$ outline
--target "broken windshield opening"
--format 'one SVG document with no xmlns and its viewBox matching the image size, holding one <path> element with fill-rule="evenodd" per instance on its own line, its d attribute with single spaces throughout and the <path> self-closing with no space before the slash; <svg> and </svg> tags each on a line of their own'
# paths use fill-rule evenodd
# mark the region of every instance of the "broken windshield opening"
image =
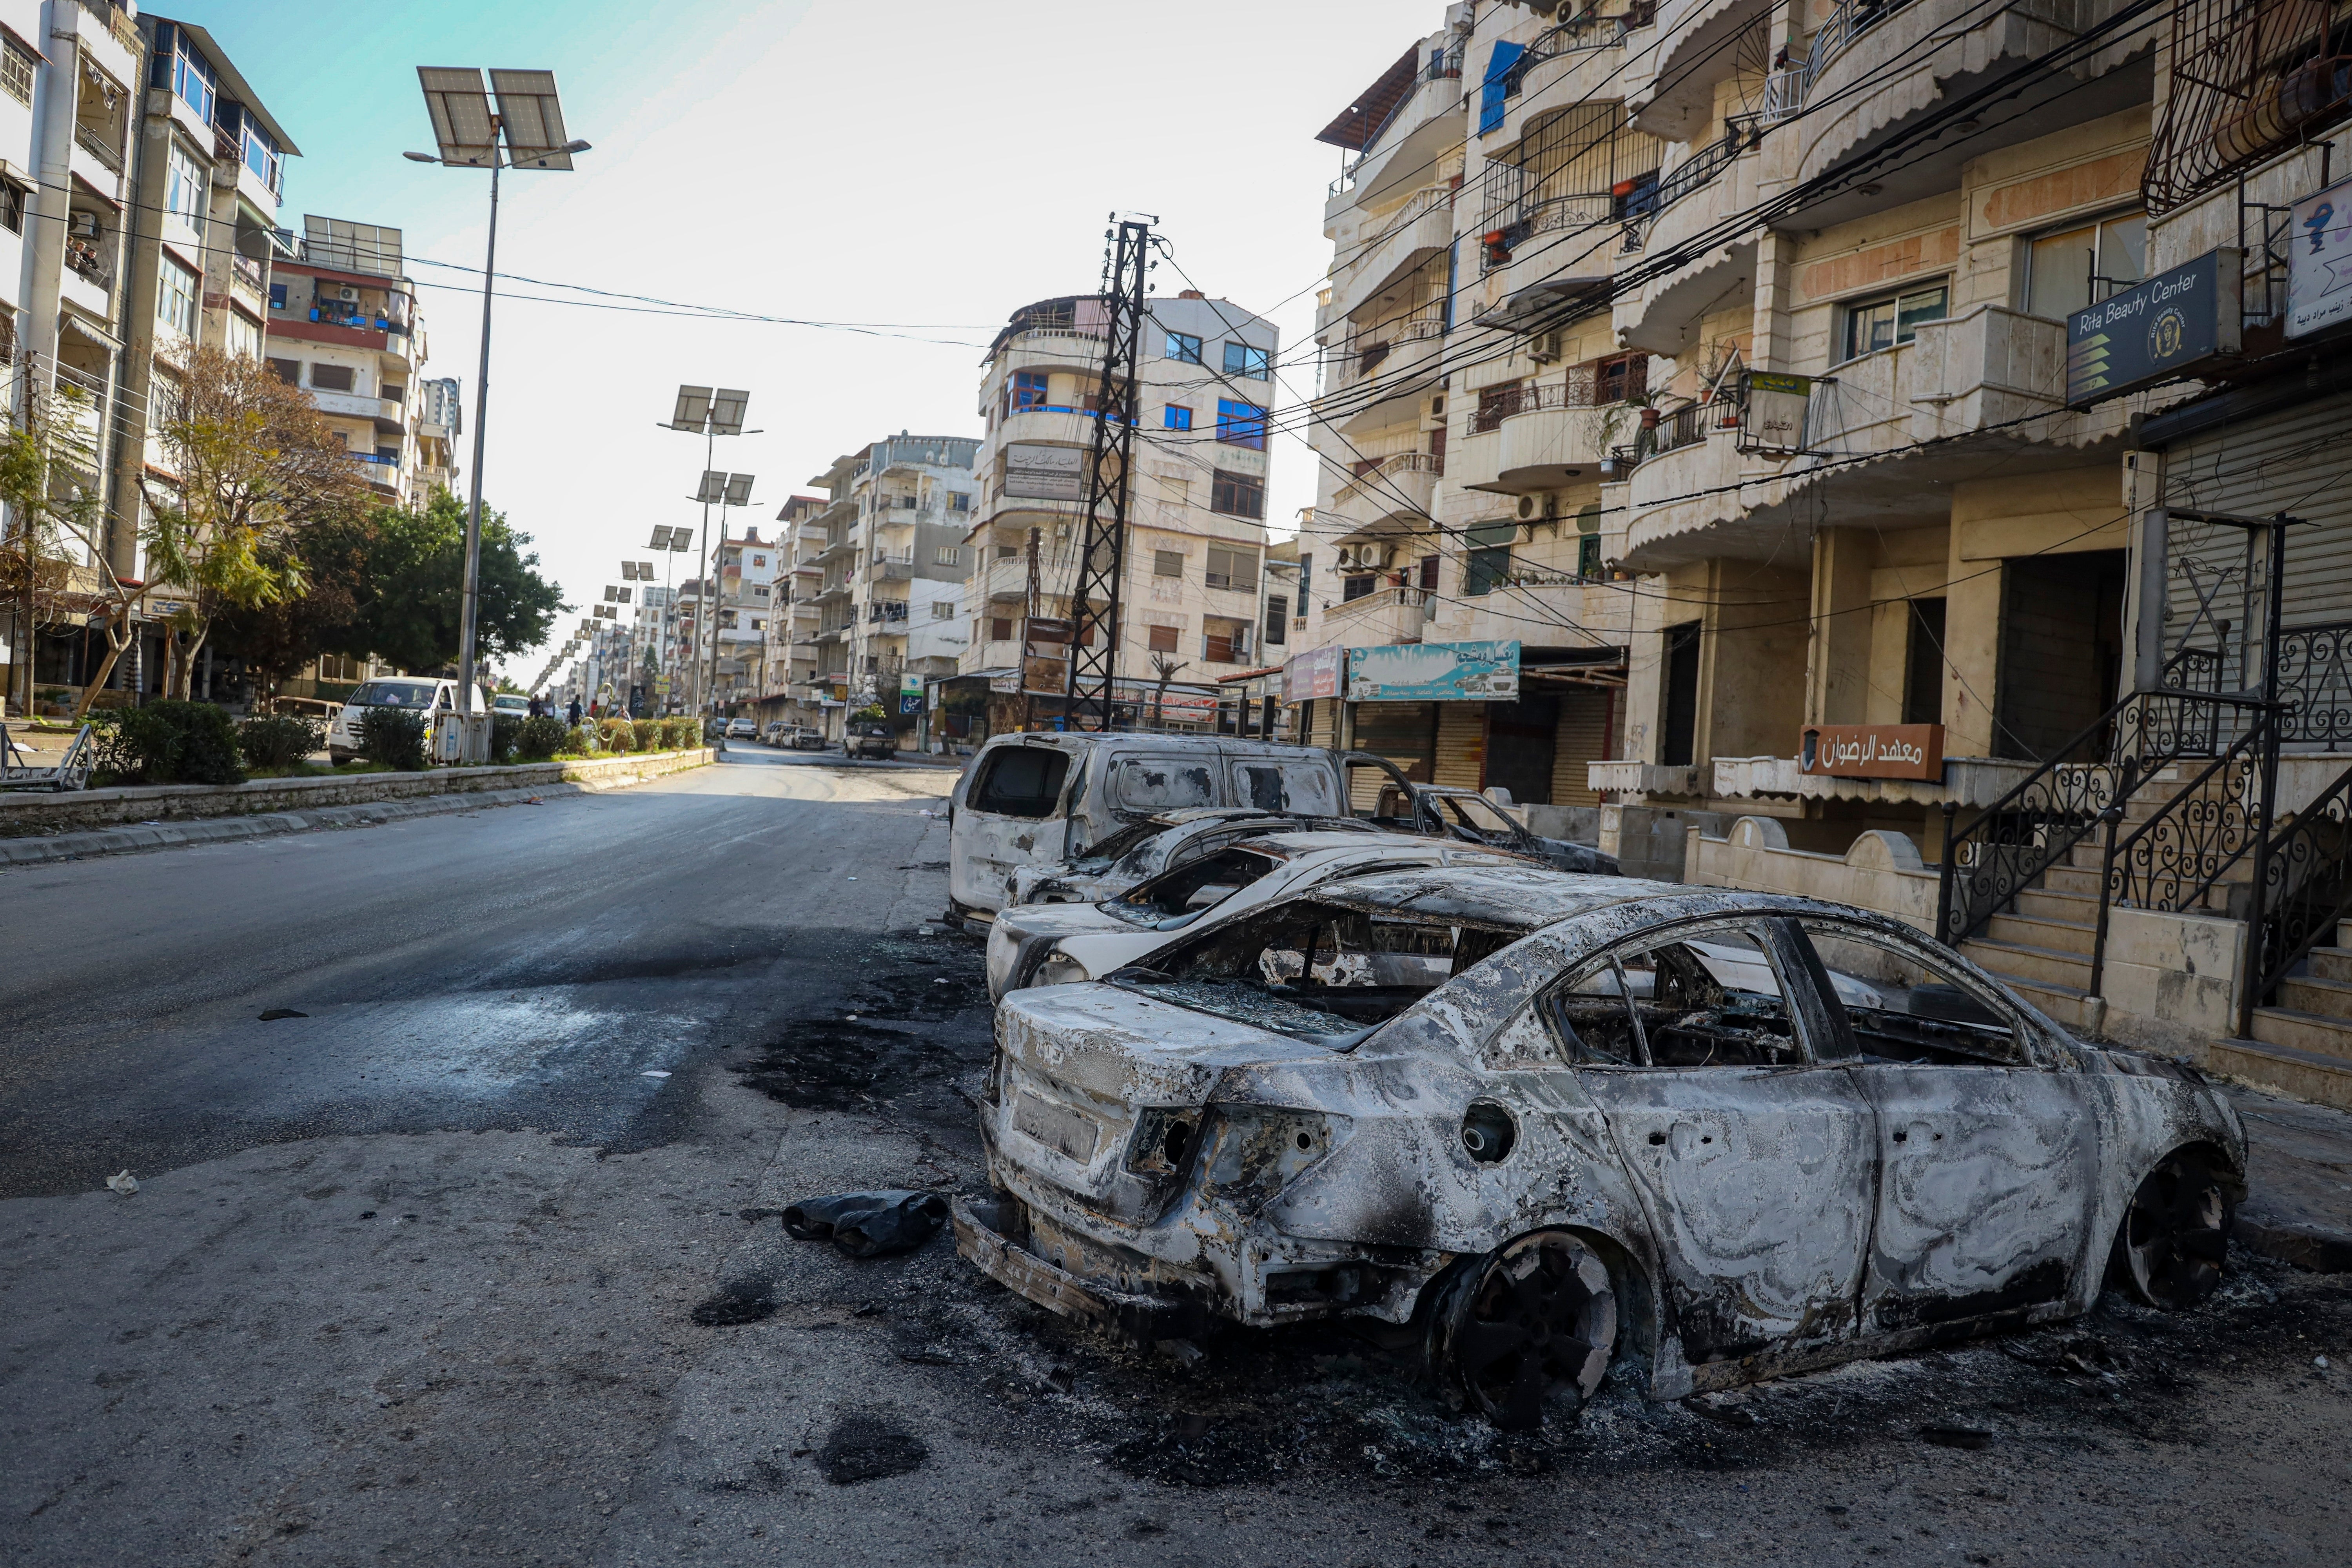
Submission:
<svg viewBox="0 0 2352 1568">
<path fill-rule="evenodd" d="M 1192 861 L 1145 881 L 1103 906 L 1119 918 L 1165 930 L 1186 924 L 1274 869 L 1280 862 L 1266 854 L 1241 848 L 1234 848 Z"/>
<path fill-rule="evenodd" d="M 1110 979 L 1165 1001 L 1338 1049 L 1349 1048 L 1457 973 L 1517 936 L 1443 922 L 1383 916 L 1303 901 L 1285 904 L 1154 958 L 1150 976 L 1123 971 Z"/>
</svg>

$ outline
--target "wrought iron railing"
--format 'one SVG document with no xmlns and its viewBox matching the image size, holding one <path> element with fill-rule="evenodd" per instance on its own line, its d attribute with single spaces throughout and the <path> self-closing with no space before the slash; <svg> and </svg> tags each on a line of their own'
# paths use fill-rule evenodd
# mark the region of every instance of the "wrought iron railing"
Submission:
<svg viewBox="0 0 2352 1568">
<path fill-rule="evenodd" d="M 2168 690 L 2132 693 L 2119 700 L 1963 829 L 1948 834 L 1942 866 L 1937 931 L 1938 941 L 1955 944 L 1975 934 L 2104 824 L 2118 820 L 2129 797 L 2162 768 L 2183 757 L 2211 756 L 2221 750 L 2215 736 L 2226 733 L 2232 751 L 2264 705 L 2257 700 Z M 2182 805 L 2176 796 L 2158 818 Z"/>
<path fill-rule="evenodd" d="M 2270 1004 L 2281 984 L 2352 910 L 2352 769 L 2347 770 L 2267 840 L 2256 888 L 2256 911 L 2249 939 L 2252 948 L 2248 968 L 2255 977 L 2243 999 L 2239 1029 L 2242 1035 L 2250 1026 L 2252 1006 Z"/>
<path fill-rule="evenodd" d="M 2352 621 L 2282 627 L 2279 639 L 2279 698 L 2284 710 L 2279 726 L 2282 744 L 2317 747 L 2329 753 L 2352 745 Z M 2168 689 L 2220 694 L 2246 690 L 2256 682 L 2247 679 L 2246 662 L 2260 649 L 2188 647 L 2179 650 L 2167 664 L 2161 684 Z"/>
</svg>

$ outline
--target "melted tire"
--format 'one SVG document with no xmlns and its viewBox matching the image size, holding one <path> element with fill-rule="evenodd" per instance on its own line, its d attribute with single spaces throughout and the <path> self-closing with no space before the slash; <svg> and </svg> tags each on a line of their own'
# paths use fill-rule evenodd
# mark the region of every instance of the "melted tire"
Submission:
<svg viewBox="0 0 2352 1568">
<path fill-rule="evenodd" d="M 1528 1431 L 1541 1428 L 1548 1418 L 1573 1421 L 1606 1374 L 1618 1327 L 1614 1286 L 1603 1259 L 1579 1237 L 1555 1230 L 1524 1237 L 1459 1273 L 1445 1286 L 1432 1319 L 1429 1357 L 1443 1393 L 1457 1407 L 1483 1415 L 1500 1431 Z"/>
<path fill-rule="evenodd" d="M 2200 1155 L 2185 1152 L 2170 1156 L 2149 1173 L 2134 1194 L 2116 1235 L 2109 1262 L 2109 1282 L 2143 1305 L 2168 1310 L 2188 1310 L 2204 1303 L 2220 1286 L 2225 1267 L 2226 1239 L 2234 1217 L 2234 1203 L 2227 1187 Z"/>
</svg>

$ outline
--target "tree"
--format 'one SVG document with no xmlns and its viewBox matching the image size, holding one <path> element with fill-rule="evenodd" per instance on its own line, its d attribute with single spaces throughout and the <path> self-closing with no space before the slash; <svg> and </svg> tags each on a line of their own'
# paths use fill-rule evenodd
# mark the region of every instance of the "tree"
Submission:
<svg viewBox="0 0 2352 1568">
<path fill-rule="evenodd" d="M 1165 694 L 1174 677 L 1190 661 L 1172 661 L 1163 653 L 1151 654 L 1150 664 L 1157 678 L 1152 704 L 1152 723 L 1156 729 L 1162 723 Z"/>
<path fill-rule="evenodd" d="M 150 481 L 147 520 L 141 531 L 152 584 L 184 594 L 166 641 L 165 691 L 183 700 L 188 697 L 195 659 L 215 616 L 229 608 L 254 609 L 279 603 L 306 588 L 294 542 L 302 523 L 355 511 L 366 493 L 345 445 L 308 398 L 257 361 L 199 347 L 176 394 L 168 399 L 156 432 L 179 481 L 175 488 Z"/>
<path fill-rule="evenodd" d="M 29 713 L 33 698 L 32 662 L 37 626 L 61 620 L 67 610 L 70 571 L 64 554 L 71 544 L 89 549 L 114 599 L 122 595 L 97 546 L 100 521 L 96 478 L 96 407 L 88 392 L 68 382 L 44 388 L 36 379 L 28 388 L 21 411 L 0 428 L 0 500 L 8 509 L 10 531 L 0 555 L 0 591 L 14 606 L 20 642 L 15 666 L 24 671 L 22 699 Z"/>
<path fill-rule="evenodd" d="M 302 590 L 262 605 L 225 606 L 215 616 L 209 640 L 242 661 L 260 679 L 265 694 L 324 654 L 340 651 L 350 642 L 368 579 L 373 519 L 342 514 L 312 521 L 286 541 L 264 548 L 264 565 L 302 581 Z"/>
<path fill-rule="evenodd" d="M 464 570 L 465 504 L 440 489 L 421 511 L 383 507 L 372 517 L 365 576 L 354 621 L 329 651 L 384 658 L 402 669 L 423 670 L 443 668 L 458 658 Z M 558 586 L 540 576 L 530 536 L 511 530 L 503 515 L 485 506 L 482 518 L 477 626 L 478 658 L 514 658 L 544 641 L 557 616 L 569 609 Z"/>
</svg>

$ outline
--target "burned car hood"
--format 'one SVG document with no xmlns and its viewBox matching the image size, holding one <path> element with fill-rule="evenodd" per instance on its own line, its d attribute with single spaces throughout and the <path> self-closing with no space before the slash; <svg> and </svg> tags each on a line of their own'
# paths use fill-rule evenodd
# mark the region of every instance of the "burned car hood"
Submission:
<svg viewBox="0 0 2352 1568">
<path fill-rule="evenodd" d="M 1227 1070 L 1291 1061 L 1329 1060 L 1330 1052 L 1318 1046 L 1099 983 L 1016 991 L 999 1005 L 998 1031 L 1005 1054 L 1022 1068 L 1099 1100 L 1127 1107 L 1202 1105 Z"/>
</svg>

